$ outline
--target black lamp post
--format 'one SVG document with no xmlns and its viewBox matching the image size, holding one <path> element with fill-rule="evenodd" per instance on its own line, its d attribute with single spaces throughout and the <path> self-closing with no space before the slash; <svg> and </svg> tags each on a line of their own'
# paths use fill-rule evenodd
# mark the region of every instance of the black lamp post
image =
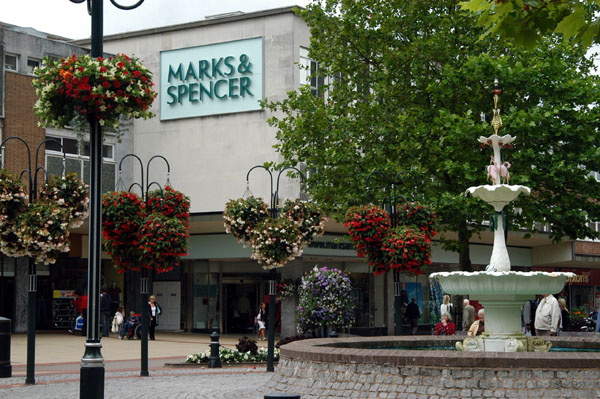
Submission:
<svg viewBox="0 0 600 399">
<path fill-rule="evenodd" d="M 28 304 L 27 343 L 26 384 L 35 384 L 35 341 L 36 325 L 37 279 L 37 268 L 34 260 L 30 255 L 29 259 L 28 282 Z M 4 166 L 4 144 L 10 140 L 16 140 L 25 145 L 27 152 L 27 156 L 28 168 L 23 170 L 20 175 L 22 177 L 26 172 L 28 177 L 29 193 L 29 202 L 33 203 L 37 198 L 38 174 L 40 170 L 44 172 L 44 177 L 47 178 L 46 168 L 42 165 L 38 166 L 39 160 L 39 152 L 43 145 L 48 142 L 52 142 L 59 145 L 63 151 L 62 173 L 64 176 L 65 170 L 65 161 L 66 157 L 63 146 L 59 141 L 52 139 L 44 139 L 38 145 L 35 156 L 35 163 L 32 169 L 31 151 L 27 142 L 20 137 L 14 136 L 5 138 L 0 145 L 1 151 L 0 156 L 2 169 Z"/>
<path fill-rule="evenodd" d="M 149 376 L 148 367 L 148 339 L 149 315 L 145 308 L 148 301 L 148 286 L 147 269 L 142 267 L 142 276 L 140 279 L 140 288 L 142 313 L 141 348 L 141 363 L 140 376 Z M 155 155 L 150 158 L 146 165 L 146 179 L 144 182 L 144 170 L 143 163 L 137 155 L 132 153 L 124 155 L 119 163 L 119 177 L 118 184 L 121 182 L 122 164 L 125 159 L 129 157 L 133 157 L 139 162 L 140 168 L 141 183 L 134 182 L 128 187 L 128 192 L 135 186 L 139 187 L 142 193 L 142 198 L 147 205 L 149 189 L 156 184 L 161 190 L 162 188 L 158 182 L 149 182 L 149 170 L 151 163 L 154 159 L 161 159 L 167 164 L 167 185 L 169 184 L 170 168 L 170 164 L 164 156 L 160 155 Z"/>
<path fill-rule="evenodd" d="M 269 272 L 268 292 L 269 298 L 268 334 L 268 343 L 267 372 L 274 372 L 274 346 L 275 324 L 275 313 L 276 280 L 277 276 L 274 267 Z M 266 166 L 258 165 L 253 167 L 248 171 L 246 179 L 247 185 L 249 185 L 249 177 L 251 172 L 256 169 L 261 168 L 265 170 L 270 176 L 270 206 L 271 217 L 275 218 L 278 217 L 278 210 L 279 190 L 280 178 L 283 172 L 287 170 L 294 170 L 299 173 L 302 182 L 304 181 L 304 177 L 301 171 L 294 167 L 287 167 L 278 172 L 276 183 L 276 190 L 273 192 L 273 174 Z"/>
<path fill-rule="evenodd" d="M 397 174 L 391 179 L 382 171 L 377 170 L 370 173 L 366 179 L 366 187 L 369 192 L 371 178 L 379 175 L 381 181 L 386 185 L 384 189 L 385 195 L 382 204 L 383 208 L 388 210 L 392 228 L 397 227 L 397 218 L 398 214 L 397 205 L 398 200 L 402 200 L 405 204 L 408 200 L 403 196 L 397 193 L 398 188 L 404 186 L 401 177 L 403 174 L 402 172 Z M 402 286 L 400 280 L 400 273 L 394 269 L 393 276 L 394 302 L 394 320 L 395 324 L 394 335 L 400 335 L 402 331 L 402 315 L 398 313 L 402 305 L 401 300 Z M 388 307 L 387 295 L 384 295 L 385 311 L 387 316 Z M 387 283 L 384 288 L 387 292 Z"/>
<path fill-rule="evenodd" d="M 100 304 L 100 282 L 102 242 L 101 237 L 101 216 L 102 158 L 102 128 L 99 122 L 94 118 L 90 118 L 90 201 L 88 255 L 88 315 L 87 320 L 85 352 L 81 362 L 80 397 L 87 399 L 104 398 L 104 360 L 101 353 L 100 333 L 99 328 Z M 88 13 L 91 17 L 91 57 L 103 57 L 103 0 L 87 0 L 87 5 Z M 109 1 L 116 7 L 123 10 L 135 9 L 145 1 L 141 0 L 130 6 L 122 6 L 114 0 Z M 79 4 L 86 0 L 70 0 L 71 2 Z"/>
</svg>

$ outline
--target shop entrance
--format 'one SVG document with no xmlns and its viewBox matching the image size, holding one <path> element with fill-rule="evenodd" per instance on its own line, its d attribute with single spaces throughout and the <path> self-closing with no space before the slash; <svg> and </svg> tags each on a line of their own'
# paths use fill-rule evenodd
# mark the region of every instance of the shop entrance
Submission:
<svg viewBox="0 0 600 399">
<path fill-rule="evenodd" d="M 245 278 L 236 279 L 232 278 L 224 278 L 223 283 L 223 293 L 224 303 L 223 328 L 225 333 L 254 334 L 254 318 L 257 312 L 259 300 L 262 296 L 262 286 L 260 280 L 249 280 Z"/>
</svg>

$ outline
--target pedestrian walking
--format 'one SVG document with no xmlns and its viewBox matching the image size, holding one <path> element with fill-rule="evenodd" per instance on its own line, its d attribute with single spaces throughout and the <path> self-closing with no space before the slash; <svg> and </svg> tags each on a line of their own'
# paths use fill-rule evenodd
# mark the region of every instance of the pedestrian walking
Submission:
<svg viewBox="0 0 600 399">
<path fill-rule="evenodd" d="M 257 315 L 255 319 L 255 323 L 258 324 L 257 335 L 257 340 L 265 340 L 265 330 L 267 318 L 266 304 L 263 301 L 260 305 Z"/>
<path fill-rule="evenodd" d="M 418 328 L 418 324 L 420 317 L 420 310 L 416 302 L 416 298 L 413 297 L 411 303 L 408 304 L 405 314 L 405 318 L 409 323 L 411 327 L 411 334 L 416 335 Z"/>
<path fill-rule="evenodd" d="M 111 321 L 111 312 L 112 302 L 110 297 L 106 289 L 101 289 L 100 304 L 101 317 L 102 329 L 102 337 L 108 337 L 110 330 L 112 322 Z"/>
</svg>

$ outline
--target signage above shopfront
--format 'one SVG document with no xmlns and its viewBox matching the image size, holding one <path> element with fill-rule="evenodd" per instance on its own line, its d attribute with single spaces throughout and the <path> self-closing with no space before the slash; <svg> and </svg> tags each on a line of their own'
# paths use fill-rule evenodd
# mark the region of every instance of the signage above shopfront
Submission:
<svg viewBox="0 0 600 399">
<path fill-rule="evenodd" d="M 243 40 L 165 51 L 161 52 L 160 83 L 160 119 L 165 120 L 260 110 L 259 101 L 263 99 L 263 38 L 253 38 Z"/>
</svg>

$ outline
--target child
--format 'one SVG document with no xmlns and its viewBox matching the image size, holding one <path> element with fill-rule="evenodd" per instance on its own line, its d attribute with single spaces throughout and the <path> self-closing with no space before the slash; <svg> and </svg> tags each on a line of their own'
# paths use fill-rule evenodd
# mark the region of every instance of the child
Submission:
<svg viewBox="0 0 600 399">
<path fill-rule="evenodd" d="M 118 307 L 116 312 L 113 318 L 111 331 L 114 333 L 119 333 L 121 328 L 124 321 L 124 311 L 123 307 Z M 123 338 L 122 337 L 120 333 L 119 335 L 119 339 Z"/>
<path fill-rule="evenodd" d="M 68 332 L 72 334 L 76 331 L 81 332 L 83 333 L 84 319 L 81 313 L 75 320 L 75 325 L 73 329 L 72 330 L 68 330 Z"/>
</svg>

